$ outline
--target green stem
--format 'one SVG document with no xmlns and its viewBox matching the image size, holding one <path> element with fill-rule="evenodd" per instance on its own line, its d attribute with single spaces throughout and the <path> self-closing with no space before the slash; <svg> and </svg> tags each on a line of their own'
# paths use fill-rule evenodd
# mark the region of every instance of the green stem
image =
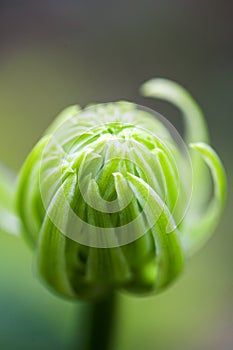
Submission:
<svg viewBox="0 0 233 350">
<path fill-rule="evenodd" d="M 116 296 L 113 292 L 103 299 L 92 302 L 88 305 L 88 311 L 86 308 L 85 313 L 86 311 L 85 317 L 86 321 L 84 327 L 87 327 L 84 331 L 86 336 L 85 337 L 83 346 L 80 348 L 83 350 L 109 350 L 114 348 L 114 332 L 116 317 L 115 319 L 116 303 Z"/>
</svg>

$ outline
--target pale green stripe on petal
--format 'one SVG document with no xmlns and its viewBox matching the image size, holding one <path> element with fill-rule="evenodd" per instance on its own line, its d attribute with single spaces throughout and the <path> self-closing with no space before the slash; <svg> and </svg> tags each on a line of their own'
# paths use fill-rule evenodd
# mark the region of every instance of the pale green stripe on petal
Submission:
<svg viewBox="0 0 233 350">
<path fill-rule="evenodd" d="M 29 242 L 35 246 L 38 238 L 39 232 L 43 218 L 45 213 L 40 191 L 40 182 L 39 184 L 40 176 L 39 177 L 40 170 L 42 153 L 47 144 L 49 137 L 44 137 L 38 142 L 29 155 L 21 170 L 20 175 L 19 173 L 18 187 L 16 199 L 16 204 L 18 212 L 22 220 L 26 237 Z"/>
<path fill-rule="evenodd" d="M 66 243 L 68 238 L 57 228 L 57 226 L 64 227 L 69 218 L 66 203 L 64 200 L 64 195 L 68 200 L 68 197 L 72 197 L 74 190 L 74 177 L 70 176 L 59 188 L 54 197 L 54 199 L 47 210 L 40 232 L 39 240 L 37 246 L 37 251 L 39 271 L 44 277 L 47 282 L 57 291 L 68 296 L 74 296 L 75 294 L 72 288 L 67 271 L 68 267 L 66 261 Z M 60 225 L 55 225 L 54 222 L 60 223 Z"/>
<path fill-rule="evenodd" d="M 163 288 L 175 278 L 182 268 L 183 264 L 183 256 L 181 243 L 178 236 L 179 232 L 174 227 L 173 232 L 170 228 L 169 233 L 166 232 L 167 225 L 171 222 L 171 216 L 167 207 L 155 192 L 141 179 L 129 173 L 127 178 L 131 187 L 135 194 L 135 196 L 142 207 L 143 207 L 145 217 L 150 227 L 153 222 L 153 225 L 151 231 L 154 235 L 156 251 L 156 262 L 158 266 L 158 275 L 155 281 L 155 287 L 157 291 Z"/>
<path fill-rule="evenodd" d="M 18 208 L 28 236 L 37 248 L 38 265 L 40 273 L 50 286 L 60 294 L 76 298 L 88 299 L 103 295 L 113 288 L 120 288 L 136 293 L 158 292 L 174 280 L 183 267 L 186 250 L 191 251 L 203 243 L 207 239 L 219 220 L 225 198 L 225 187 L 224 172 L 219 159 L 211 148 L 202 142 L 208 142 L 208 134 L 201 110 L 189 94 L 177 84 L 163 79 L 155 79 L 143 85 L 143 93 L 147 96 L 157 97 L 171 102 L 183 111 L 186 129 L 186 143 L 195 142 L 190 153 L 193 169 L 194 196 L 190 210 L 186 214 L 192 186 L 191 166 L 183 144 L 179 145 L 171 130 L 152 114 L 140 110 L 130 103 L 115 103 L 98 105 L 79 111 L 76 106 L 72 106 L 64 111 L 47 131 L 47 135 L 36 146 L 27 159 L 21 171 L 18 188 Z M 211 179 L 209 167 L 211 171 L 215 190 L 212 201 L 208 204 Z"/>
</svg>

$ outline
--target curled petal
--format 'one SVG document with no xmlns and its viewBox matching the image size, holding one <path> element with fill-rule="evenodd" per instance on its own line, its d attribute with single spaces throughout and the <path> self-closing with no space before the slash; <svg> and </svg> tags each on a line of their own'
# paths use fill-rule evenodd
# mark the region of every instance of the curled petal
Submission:
<svg viewBox="0 0 233 350">
<path fill-rule="evenodd" d="M 213 150 L 204 142 L 208 142 L 208 134 L 201 110 L 188 93 L 177 84 L 163 79 L 155 79 L 143 85 L 142 90 L 145 95 L 162 98 L 173 103 L 183 111 L 186 128 L 186 143 L 193 143 L 190 152 L 174 127 L 159 114 L 141 106 L 125 101 L 90 106 L 81 111 L 74 105 L 61 113 L 29 155 L 20 173 L 17 195 L 17 207 L 27 236 L 36 249 L 40 274 L 51 288 L 59 293 L 70 297 L 88 299 L 104 295 L 112 289 L 118 288 L 139 294 L 158 292 L 172 282 L 182 269 L 185 256 L 205 242 L 214 228 L 220 216 L 225 198 L 225 181 L 224 172 L 220 161 Z M 214 195 L 204 214 L 204 207 L 210 198 L 211 178 L 209 168 L 213 177 Z M 196 151 L 201 152 L 202 158 Z M 192 198 L 192 184 L 194 189 Z"/>
<path fill-rule="evenodd" d="M 185 219 L 181 228 L 183 235 L 182 237 L 184 246 L 187 253 L 192 253 L 195 251 L 207 241 L 218 223 L 223 210 L 225 201 L 226 193 L 226 177 L 224 169 L 220 160 L 218 156 L 214 150 L 208 145 L 204 143 L 198 142 L 200 143 L 194 143 L 190 145 L 194 150 L 198 151 L 205 161 L 209 168 L 213 179 L 213 198 L 208 201 L 208 206 L 204 209 L 200 208 L 199 214 L 195 213 L 192 218 L 189 215 L 188 220 Z"/>
<path fill-rule="evenodd" d="M 173 104 L 180 109 L 183 114 L 185 122 L 186 130 L 186 136 L 185 141 L 188 143 L 199 141 L 208 142 L 209 138 L 206 125 L 203 114 L 200 108 L 189 93 L 181 86 L 175 82 L 165 79 L 153 79 L 143 84 L 141 88 L 142 94 L 147 97 L 154 97 L 160 99 L 165 100 Z"/>
<path fill-rule="evenodd" d="M 160 79 L 158 78 L 150 80 L 142 85 L 141 90 L 142 94 L 147 97 L 152 97 L 168 101 L 178 108 L 182 113 L 185 125 L 185 135 L 184 139 L 187 144 L 195 142 L 209 142 L 209 136 L 203 113 L 198 105 L 189 93 L 181 86 L 175 82 L 165 79 Z M 193 168 L 193 193 L 191 206 L 194 211 L 196 207 L 205 202 L 208 197 L 210 192 L 208 171 L 207 170 L 202 159 L 195 154 L 195 152 L 191 152 L 191 157 Z M 199 191 L 200 182 L 202 185 L 202 191 Z"/>
</svg>

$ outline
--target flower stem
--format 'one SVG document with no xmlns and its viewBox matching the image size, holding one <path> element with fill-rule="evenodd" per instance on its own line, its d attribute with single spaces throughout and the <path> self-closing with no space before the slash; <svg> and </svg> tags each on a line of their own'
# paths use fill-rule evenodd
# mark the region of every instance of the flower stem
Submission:
<svg viewBox="0 0 233 350">
<path fill-rule="evenodd" d="M 85 312 L 89 314 L 85 314 L 86 322 L 86 326 L 84 343 L 82 349 L 85 350 L 109 350 L 114 348 L 114 333 L 115 325 L 116 297 L 115 293 L 111 293 L 103 299 L 92 302 L 88 305 L 88 311 L 86 308 Z"/>
</svg>

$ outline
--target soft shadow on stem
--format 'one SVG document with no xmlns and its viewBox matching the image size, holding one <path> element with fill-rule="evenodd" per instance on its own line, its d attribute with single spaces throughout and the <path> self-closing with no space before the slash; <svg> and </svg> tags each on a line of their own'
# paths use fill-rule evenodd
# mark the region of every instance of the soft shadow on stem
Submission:
<svg viewBox="0 0 233 350">
<path fill-rule="evenodd" d="M 113 292 L 107 296 L 103 299 L 91 302 L 86 304 L 84 308 L 84 314 L 81 319 L 82 327 L 82 344 L 76 349 L 83 350 L 110 350 L 114 349 L 114 342 L 116 319 L 116 294 Z"/>
</svg>

